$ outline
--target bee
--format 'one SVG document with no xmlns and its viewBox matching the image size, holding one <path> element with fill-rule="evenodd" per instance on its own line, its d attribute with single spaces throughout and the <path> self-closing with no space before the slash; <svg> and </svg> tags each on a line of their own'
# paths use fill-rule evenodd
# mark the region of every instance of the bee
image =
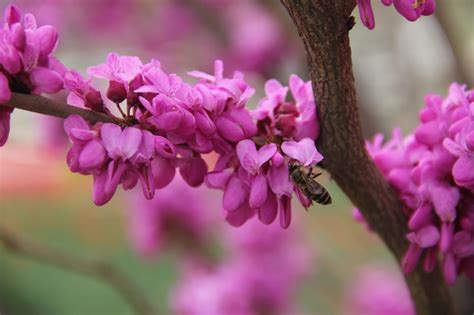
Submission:
<svg viewBox="0 0 474 315">
<path fill-rule="evenodd" d="M 330 195 L 326 189 L 320 184 L 315 180 L 321 173 L 313 173 L 312 167 L 308 168 L 296 162 L 291 162 L 289 165 L 289 171 L 291 179 L 300 190 L 310 199 L 320 204 L 326 205 L 332 203 L 332 199 Z"/>
</svg>

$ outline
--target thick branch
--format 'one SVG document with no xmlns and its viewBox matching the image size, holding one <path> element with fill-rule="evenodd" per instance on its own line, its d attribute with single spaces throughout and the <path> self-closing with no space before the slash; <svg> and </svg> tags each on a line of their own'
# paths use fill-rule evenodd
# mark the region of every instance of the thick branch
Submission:
<svg viewBox="0 0 474 315">
<path fill-rule="evenodd" d="M 41 262 L 47 263 L 101 280 L 107 283 L 117 291 L 130 305 L 135 311 L 137 315 L 152 315 L 157 313 L 153 306 L 146 298 L 144 294 L 133 282 L 120 272 L 113 266 L 105 262 L 101 261 L 72 256 L 71 255 L 36 244 L 21 240 L 10 232 L 5 227 L 0 227 L 0 243 L 12 252 L 30 257 Z"/>
<path fill-rule="evenodd" d="M 380 173 L 365 150 L 356 98 L 348 32 L 348 19 L 355 6 L 355 0 L 281 0 L 292 18 L 305 45 L 310 73 L 317 102 L 319 121 L 321 125 L 321 134 L 318 140 L 318 148 L 325 157 L 323 166 L 330 172 L 332 177 L 352 201 L 361 211 L 370 225 L 379 235 L 399 261 L 406 250 L 405 234 L 408 220 L 403 213 L 401 205 L 396 195 Z M 416 269 L 407 279 L 419 315 L 437 315 L 454 314 L 450 297 L 439 270 L 427 275 L 420 269 Z"/>
<path fill-rule="evenodd" d="M 86 120 L 92 123 L 102 122 L 115 123 L 121 123 L 121 120 L 108 115 L 69 105 L 58 102 L 44 97 L 32 95 L 13 93 L 10 101 L 0 106 L 3 106 L 22 109 L 24 110 L 57 117 L 64 118 L 72 114 L 76 114 L 81 116 Z"/>
</svg>

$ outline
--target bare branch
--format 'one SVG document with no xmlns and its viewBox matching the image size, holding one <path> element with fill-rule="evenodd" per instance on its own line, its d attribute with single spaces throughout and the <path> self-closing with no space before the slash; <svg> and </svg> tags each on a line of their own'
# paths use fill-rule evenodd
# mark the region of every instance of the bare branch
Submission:
<svg viewBox="0 0 474 315">
<path fill-rule="evenodd" d="M 407 219 L 403 213 L 401 204 L 396 195 L 380 173 L 365 150 L 356 98 L 347 23 L 351 13 L 356 4 L 354 0 L 281 0 L 292 18 L 305 45 L 310 73 L 317 102 L 319 121 L 321 125 L 321 134 L 318 140 L 318 148 L 325 157 L 323 165 L 341 188 L 360 210 L 372 228 L 376 231 L 399 261 L 404 254 L 407 244 L 405 238 Z M 419 268 L 406 278 L 419 315 L 454 314 L 450 296 L 439 269 L 429 274 L 425 273 Z"/>
<path fill-rule="evenodd" d="M 18 238 L 4 227 L 0 227 L 0 244 L 3 244 L 9 251 L 32 258 L 38 261 L 47 263 L 69 270 L 98 279 L 107 283 L 119 293 L 130 305 L 135 311 L 136 315 L 152 315 L 157 313 L 154 307 L 146 298 L 145 294 L 127 277 L 114 267 L 106 262 L 75 256 L 46 247 L 42 245 L 29 242 Z"/>
<path fill-rule="evenodd" d="M 12 97 L 9 102 L 1 105 L 2 106 L 17 108 L 46 115 L 64 118 L 70 115 L 75 114 L 82 116 L 86 120 L 92 123 L 103 122 L 120 124 L 124 122 L 122 120 L 105 114 L 61 103 L 44 97 L 32 95 L 16 93 L 12 93 Z"/>
</svg>

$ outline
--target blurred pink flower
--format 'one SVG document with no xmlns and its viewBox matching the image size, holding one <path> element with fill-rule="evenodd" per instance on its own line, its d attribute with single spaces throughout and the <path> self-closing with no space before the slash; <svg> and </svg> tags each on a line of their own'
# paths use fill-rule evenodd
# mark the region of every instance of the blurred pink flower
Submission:
<svg viewBox="0 0 474 315">
<path fill-rule="evenodd" d="M 209 238 L 212 228 L 217 222 L 219 208 L 215 205 L 211 193 L 204 188 L 191 188 L 180 177 L 176 177 L 165 189 L 159 189 L 152 200 L 147 200 L 139 192 L 133 192 L 129 199 L 129 206 L 127 212 L 129 219 L 129 233 L 132 244 L 138 254 L 146 257 L 156 255 L 165 247 L 170 249 L 174 244 L 185 250 L 199 250 L 205 241 Z"/>
<path fill-rule="evenodd" d="M 172 308 L 177 315 L 216 315 L 220 314 L 239 315 L 257 315 L 264 314 L 283 315 L 296 313 L 295 296 L 299 285 L 304 278 L 310 274 L 314 265 L 311 252 L 297 233 L 298 229 L 282 230 L 278 225 L 268 226 L 263 225 L 253 218 L 249 223 L 239 229 L 233 229 L 228 227 L 224 230 L 226 237 L 222 241 L 226 254 L 225 258 L 218 264 L 213 266 L 196 263 L 187 264 L 184 269 L 180 280 L 172 293 Z"/>
<path fill-rule="evenodd" d="M 360 269 L 348 288 L 346 293 L 344 314 L 349 315 L 415 315 L 415 311 L 409 293 L 408 289 L 399 271 L 395 269 L 386 268 L 378 266 L 367 266 Z"/>
<path fill-rule="evenodd" d="M 435 12 L 436 8 L 436 4 L 435 0 L 383 0 L 381 1 L 384 5 L 389 6 L 393 4 L 398 13 L 404 17 L 409 21 L 415 21 L 423 15 L 427 16 L 431 15 Z M 361 20 L 364 26 L 365 26 L 369 29 L 373 29 L 375 26 L 375 19 L 373 10 L 371 0 L 357 0 Z"/>
</svg>

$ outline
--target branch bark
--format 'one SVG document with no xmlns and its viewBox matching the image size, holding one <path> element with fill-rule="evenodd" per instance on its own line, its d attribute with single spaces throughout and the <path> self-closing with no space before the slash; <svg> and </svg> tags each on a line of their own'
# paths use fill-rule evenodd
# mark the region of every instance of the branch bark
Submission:
<svg viewBox="0 0 474 315">
<path fill-rule="evenodd" d="M 88 259 L 67 254 L 41 245 L 28 242 L 18 238 L 4 227 L 0 227 L 0 244 L 4 244 L 5 248 L 15 253 L 30 257 L 36 260 L 50 264 L 104 281 L 117 291 L 129 304 L 135 311 L 136 315 L 152 315 L 157 313 L 153 305 L 146 299 L 145 294 L 132 281 L 113 266 L 103 261 Z"/>
<path fill-rule="evenodd" d="M 405 238 L 407 226 L 407 219 L 403 213 L 401 204 L 394 192 L 378 170 L 365 149 L 356 97 L 352 67 L 348 22 L 351 13 L 356 5 L 355 0 L 280 0 L 288 11 L 305 45 L 310 74 L 317 102 L 319 121 L 321 125 L 321 133 L 317 143 L 319 149 L 326 158 L 323 161 L 323 166 L 346 194 L 360 210 L 371 227 L 375 230 L 398 260 L 403 257 L 407 244 Z M 450 296 L 439 269 L 429 274 L 425 273 L 421 268 L 417 268 L 414 272 L 406 277 L 418 315 L 438 315 L 455 314 Z"/>
<path fill-rule="evenodd" d="M 58 102 L 44 97 L 32 95 L 16 93 L 12 93 L 12 97 L 9 102 L 1 105 L 6 107 L 17 108 L 46 115 L 64 118 L 70 115 L 75 114 L 81 116 L 86 120 L 92 123 L 103 122 L 120 124 L 124 122 L 121 119 L 101 113 Z"/>
</svg>

